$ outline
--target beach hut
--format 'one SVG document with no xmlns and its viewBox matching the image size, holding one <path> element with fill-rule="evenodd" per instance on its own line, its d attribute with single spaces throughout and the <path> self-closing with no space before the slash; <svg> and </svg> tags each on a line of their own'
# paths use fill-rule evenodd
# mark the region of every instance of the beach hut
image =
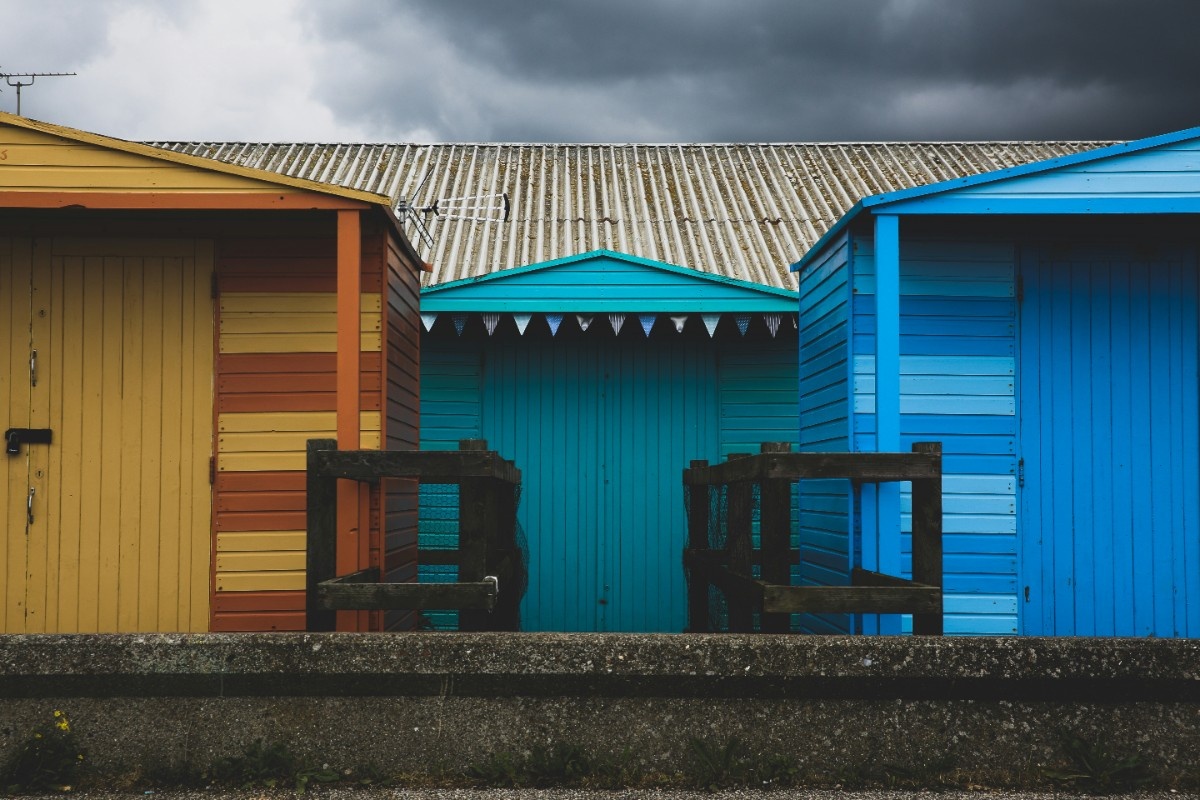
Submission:
<svg viewBox="0 0 1200 800">
<path fill-rule="evenodd" d="M 522 467 L 523 486 L 518 518 L 527 540 L 529 587 L 522 606 L 522 629 L 568 631 L 681 631 L 686 623 L 685 584 L 680 555 L 686 528 L 680 473 L 691 458 L 718 459 L 732 452 L 755 452 L 763 441 L 794 441 L 796 405 L 796 293 L 614 252 L 601 250 L 431 287 L 422 292 L 422 313 L 430 329 L 422 339 L 422 448 L 450 449 L 462 438 L 481 438 Z M 455 509 L 454 496 L 427 489 L 422 495 L 422 535 L 432 545 L 438 545 L 454 518 L 439 519 L 436 508 Z"/>
<path fill-rule="evenodd" d="M 787 270 L 862 197 L 1094 149 L 1097 142 L 810 143 L 755 144 L 370 144 L 163 142 L 171 150 L 388 195 L 431 270 L 422 276 L 422 448 L 457 448 L 459 440 L 481 438 L 520 467 L 525 478 L 519 515 L 526 539 L 531 576 L 521 616 L 526 629 L 679 631 L 684 625 L 681 556 L 686 534 L 681 476 L 689 461 L 757 450 L 763 441 L 798 441 L 796 276 Z M 455 544 L 455 494 L 426 487 L 421 502 L 421 537 L 431 549 Z M 453 567 L 422 564 L 423 579 L 451 578 Z"/>
<path fill-rule="evenodd" d="M 1200 340 L 1196 216 L 1200 211 L 1200 128 L 860 200 L 793 268 L 800 280 L 800 436 L 804 450 L 905 451 L 914 440 L 940 440 L 944 453 L 946 631 L 975 634 L 1200 636 L 1200 435 L 1196 349 Z M 843 583 L 852 564 L 896 574 L 907 573 L 906 496 L 826 484 L 811 488 L 802 501 L 803 582 Z M 812 630 L 899 631 L 895 620 L 808 618 Z"/>
<path fill-rule="evenodd" d="M 336 436 L 341 447 L 417 447 L 418 261 L 398 225 L 386 197 L 227 164 L 0 113 L 0 402 L 6 434 L 0 474 L 0 632 L 273 630 L 303 628 L 305 439 Z M 385 500 L 352 486 L 339 506 L 339 570 L 383 564 L 395 580 L 415 575 L 415 490 L 396 485 Z M 345 615 L 342 627 L 366 627 L 367 615 Z"/>
</svg>

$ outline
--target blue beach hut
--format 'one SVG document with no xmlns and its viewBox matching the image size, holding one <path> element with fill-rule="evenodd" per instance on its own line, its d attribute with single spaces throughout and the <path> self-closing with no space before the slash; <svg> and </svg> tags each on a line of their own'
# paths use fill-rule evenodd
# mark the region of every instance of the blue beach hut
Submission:
<svg viewBox="0 0 1200 800">
<path fill-rule="evenodd" d="M 718 459 L 732 452 L 756 451 L 762 442 L 796 440 L 796 292 L 720 276 L 611 251 L 601 250 L 433 286 L 422 291 L 422 310 L 428 329 L 422 340 L 422 448 L 453 449 L 461 438 L 481 438 L 522 467 L 523 483 L 518 518 L 528 542 L 529 586 L 522 608 L 522 629 L 568 631 L 681 631 L 686 623 L 686 594 L 680 554 L 687 526 L 679 474 L 690 458 Z M 455 529 L 453 487 L 427 487 L 421 496 L 423 545 L 449 544 Z M 424 567 L 430 580 L 438 567 Z"/>
<path fill-rule="evenodd" d="M 916 440 L 944 442 L 946 630 L 973 634 L 1200 636 L 1200 412 L 1197 351 L 1200 338 L 1196 216 L 1200 211 L 1200 133 L 1200 128 L 862 199 L 795 265 L 800 287 L 800 432 L 802 450 L 904 451 Z M 842 584 L 853 563 L 895 574 L 908 571 L 906 497 L 897 492 L 853 492 L 845 486 L 823 485 L 802 499 L 802 581 L 815 584 Z M 898 631 L 887 619 L 808 618 L 811 630 Z"/>
</svg>

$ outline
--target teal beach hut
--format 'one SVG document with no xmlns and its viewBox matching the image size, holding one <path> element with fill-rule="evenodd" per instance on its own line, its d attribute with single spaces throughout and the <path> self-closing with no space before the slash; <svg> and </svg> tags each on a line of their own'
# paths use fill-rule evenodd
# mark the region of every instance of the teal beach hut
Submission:
<svg viewBox="0 0 1200 800">
<path fill-rule="evenodd" d="M 523 482 L 519 519 L 527 539 L 529 586 L 522 609 L 522 629 L 565 631 L 681 631 L 687 621 L 681 551 L 686 526 L 680 474 L 691 458 L 717 459 L 732 452 L 756 451 L 761 441 L 794 441 L 796 425 L 796 293 L 603 250 L 430 287 L 422 292 L 422 310 L 429 327 L 422 341 L 422 447 L 453 449 L 462 438 L 480 438 L 522 466 Z M 440 545 L 438 507 L 450 511 L 445 530 L 452 531 L 455 496 L 427 489 L 422 497 L 423 534 L 428 545 Z"/>
<path fill-rule="evenodd" d="M 800 446 L 806 450 L 905 451 L 914 440 L 941 440 L 944 445 L 946 630 L 956 633 L 1200 637 L 1200 403 L 1198 399 L 1200 128 L 920 187 L 862 198 L 792 269 L 800 277 Z M 841 584 L 852 563 L 899 574 L 907 571 L 907 497 L 830 485 L 814 488 L 802 514 L 803 582 Z M 902 621 L 815 616 L 805 623 L 811 630 L 896 632 Z"/>
</svg>

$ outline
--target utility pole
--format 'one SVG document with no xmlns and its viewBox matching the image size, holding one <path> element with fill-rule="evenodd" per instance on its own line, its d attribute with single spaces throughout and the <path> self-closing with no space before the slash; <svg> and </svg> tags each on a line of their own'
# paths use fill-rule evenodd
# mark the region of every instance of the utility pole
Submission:
<svg viewBox="0 0 1200 800">
<path fill-rule="evenodd" d="M 29 72 L 25 73 L 11 72 L 0 72 L 0 77 L 4 78 L 8 85 L 16 88 L 16 115 L 21 116 L 21 91 L 23 87 L 32 85 L 38 77 L 51 77 L 74 76 L 78 73 L 70 72 L 40 73 Z"/>
</svg>

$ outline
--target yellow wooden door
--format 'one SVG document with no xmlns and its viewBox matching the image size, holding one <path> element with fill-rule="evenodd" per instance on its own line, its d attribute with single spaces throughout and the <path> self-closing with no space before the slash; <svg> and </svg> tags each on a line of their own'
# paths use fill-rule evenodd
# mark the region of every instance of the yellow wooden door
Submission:
<svg viewBox="0 0 1200 800">
<path fill-rule="evenodd" d="M 4 430 L 30 427 L 30 408 L 31 386 L 29 367 L 31 352 L 31 272 L 28 240 L 0 238 L 0 380 L 0 422 Z M 21 447 L 18 454 L 0 454 L 0 523 L 3 527 L 3 537 L 0 541 L 0 578 L 4 583 L 0 596 L 0 631 L 24 631 L 28 532 L 26 508 L 30 486 L 29 448 Z"/>
<path fill-rule="evenodd" d="M 29 426 L 53 429 L 53 445 L 28 447 L 27 485 L 34 492 L 31 510 L 25 509 L 24 614 L 4 621 L 7 631 L 201 631 L 209 621 L 211 492 L 208 473 L 212 446 L 213 302 L 211 298 L 212 252 L 210 242 L 47 239 L 32 242 L 29 255 L 32 276 L 29 348 L 37 351 L 37 374 L 29 389 Z M 9 475 L 9 504 L 17 482 Z"/>
</svg>

